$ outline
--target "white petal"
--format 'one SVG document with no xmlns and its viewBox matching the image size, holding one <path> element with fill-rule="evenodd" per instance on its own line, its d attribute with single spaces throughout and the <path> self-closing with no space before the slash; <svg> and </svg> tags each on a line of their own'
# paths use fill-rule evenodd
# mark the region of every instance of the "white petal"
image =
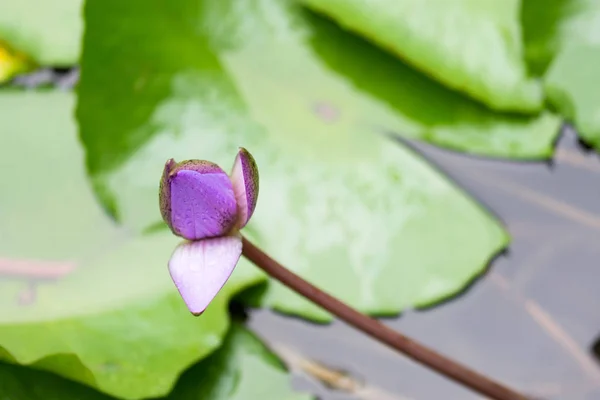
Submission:
<svg viewBox="0 0 600 400">
<path fill-rule="evenodd" d="M 181 296 L 192 314 L 200 315 L 207 307 L 227 281 L 234 269 L 241 255 L 242 249 L 242 241 L 239 235 L 204 239 L 180 244 L 175 250 L 169 262 L 169 272 Z"/>
</svg>

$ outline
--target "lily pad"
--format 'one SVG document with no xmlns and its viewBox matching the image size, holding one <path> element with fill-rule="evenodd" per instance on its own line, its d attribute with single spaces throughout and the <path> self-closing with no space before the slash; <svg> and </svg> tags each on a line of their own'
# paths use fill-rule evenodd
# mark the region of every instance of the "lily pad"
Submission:
<svg viewBox="0 0 600 400">
<path fill-rule="evenodd" d="M 573 44 L 585 44 L 600 45 L 600 3 L 596 0 L 522 0 L 522 24 L 526 58 L 532 71 L 539 75 L 543 75 L 554 58 L 561 50 Z"/>
<path fill-rule="evenodd" d="M 189 369 L 183 374 L 174 389 L 164 400 L 190 400 L 194 399 L 211 400 L 254 400 L 258 399 L 309 400 L 312 396 L 293 392 L 289 387 L 289 377 L 277 358 L 264 347 L 257 338 L 238 324 L 234 324 L 230 329 L 222 346 L 214 353 Z M 110 400 L 115 398 L 98 392 L 88 387 L 72 382 L 49 373 L 13 365 L 0 363 L 0 398 L 15 400 Z"/>
<path fill-rule="evenodd" d="M 252 152 L 260 170 L 261 187 L 256 212 L 244 232 L 268 252 L 304 277 L 365 312 L 394 315 L 406 307 L 429 304 L 456 293 L 483 270 L 490 258 L 507 244 L 507 235 L 497 220 L 414 153 L 386 135 L 400 127 L 414 127 L 416 122 L 398 113 L 380 98 L 356 88 L 368 78 L 354 83 L 330 67 L 314 46 L 323 38 L 332 52 L 334 42 L 342 60 L 348 51 L 359 50 L 353 57 L 362 68 L 360 50 L 373 55 L 374 70 L 402 73 L 421 79 L 394 59 L 376 51 L 324 21 L 314 22 L 295 6 L 279 0 L 232 0 L 160 2 L 119 2 L 122 12 L 107 19 L 117 0 L 91 0 L 86 3 L 86 30 L 77 115 L 82 139 L 87 151 L 87 164 L 98 194 L 124 225 L 141 232 L 161 225 L 156 193 L 165 159 L 208 159 L 228 170 L 240 145 Z M 453 131 L 484 138 L 474 128 L 479 122 L 497 127 L 471 101 L 464 101 L 461 113 L 440 117 L 438 107 L 450 111 L 457 104 L 438 103 L 433 96 L 428 106 L 436 118 L 446 118 Z M 329 316 L 309 302 L 275 283 L 270 285 L 262 304 L 314 319 L 329 320 Z M 116 42 L 110 38 L 137 43 L 115 59 Z M 386 86 L 401 82 L 381 80 L 371 87 L 393 96 Z M 410 104 L 412 112 L 427 119 L 427 111 Z M 423 79 L 416 84 L 447 93 Z M 424 101 L 428 94 L 415 91 L 413 97 Z M 329 30 L 337 35 L 329 39 L 323 34 Z M 321 22 L 326 28 L 314 28 Z"/>
<path fill-rule="evenodd" d="M 549 100 L 561 113 L 574 122 L 581 137 L 591 145 L 600 151 L 600 88 L 597 83 L 600 76 L 600 15 L 600 2 L 593 0 L 554 0 L 550 1 L 534 0 L 524 0 L 523 11 L 523 21 L 528 57 L 533 69 L 545 74 L 544 83 Z"/>
<path fill-rule="evenodd" d="M 83 29 L 83 22 L 81 16 L 82 0 L 59 0 L 55 1 L 39 0 L 20 0 L 16 1 L 0 1 L 0 39 L 9 43 L 13 48 L 26 54 L 39 64 L 51 66 L 71 66 L 77 62 L 80 51 L 80 42 Z"/>
<path fill-rule="evenodd" d="M 545 78 L 545 85 L 549 99 L 564 115 L 575 123 L 578 133 L 582 139 L 600 151 L 600 86 L 598 82 L 600 75 L 600 45 L 582 44 L 570 44 L 559 52 L 552 64 Z"/>
<path fill-rule="evenodd" d="M 111 13 L 111 3 L 87 4 L 84 67 L 82 74 L 83 113 L 94 113 L 85 119 L 94 120 L 94 127 L 82 126 L 83 141 L 96 155 L 87 159 L 93 173 L 113 167 L 160 130 L 147 122 L 159 103 L 170 95 L 176 78 L 186 80 L 182 73 L 200 69 L 207 71 L 202 87 L 207 97 L 222 84 L 244 87 L 256 82 L 266 82 L 253 96 L 252 102 L 262 102 L 261 107 L 268 109 L 288 92 L 296 98 L 294 108 L 305 114 L 290 117 L 321 121 L 326 124 L 338 115 L 350 115 L 372 132 L 390 133 L 423 140 L 445 147 L 476 154 L 524 159 L 547 158 L 552 154 L 554 140 L 559 132 L 560 120 L 547 111 L 531 118 L 498 114 L 424 76 L 392 56 L 358 37 L 342 30 L 331 22 L 307 12 L 290 0 L 203 0 L 199 3 L 189 0 L 174 1 L 167 14 L 161 13 L 165 5 L 155 2 L 129 1 L 117 17 Z M 146 44 L 121 55 L 117 50 L 119 38 Z M 209 74 L 224 76 L 223 83 L 211 81 Z M 143 104 L 135 104 L 136 114 L 130 114 L 133 99 L 138 102 L 143 95 Z M 135 23 L 119 23 L 135 16 Z M 221 110 L 219 116 L 227 117 L 227 110 Z"/>
<path fill-rule="evenodd" d="M 528 77 L 523 55 L 519 17 L 521 0 L 456 0 L 452 1 L 438 0 L 300 0 L 307 6 L 334 19 L 343 26 L 364 36 L 448 86 L 469 95 L 494 109 L 505 111 L 535 112 L 542 108 L 543 100 L 541 85 L 535 80 Z"/>
<path fill-rule="evenodd" d="M 185 372 L 172 393 L 168 396 L 168 400 L 190 400 L 194 399 L 211 400 L 251 400 L 260 399 L 305 400 L 314 399 L 312 395 L 291 391 L 289 383 L 290 378 L 280 360 L 264 346 L 258 338 L 239 324 L 233 323 L 222 347 L 209 357 Z"/>
<path fill-rule="evenodd" d="M 193 318 L 179 297 L 167 271 L 167 261 L 177 242 L 171 234 L 163 232 L 140 236 L 117 226 L 102 211 L 86 178 L 82 150 L 77 140 L 76 127 L 72 117 L 75 96 L 64 92 L 22 92 L 6 90 L 0 93 L 0 123 L 4 134 L 0 136 L 0 157 L 5 176 L 3 193 L 0 197 L 0 359 L 54 372 L 112 395 L 131 399 L 165 395 L 169 392 L 182 370 L 212 352 L 220 345 L 229 325 L 227 302 L 230 295 L 264 278 L 257 270 L 249 266 L 239 266 L 229 283 L 200 319 Z"/>
</svg>

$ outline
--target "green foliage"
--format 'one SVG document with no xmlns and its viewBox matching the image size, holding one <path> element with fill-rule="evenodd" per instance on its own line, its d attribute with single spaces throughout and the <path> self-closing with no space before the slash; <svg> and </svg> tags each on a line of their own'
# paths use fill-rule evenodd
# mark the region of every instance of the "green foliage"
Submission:
<svg viewBox="0 0 600 400">
<path fill-rule="evenodd" d="M 76 63 L 79 56 L 81 35 L 83 28 L 83 22 L 81 16 L 82 0 L 57 0 L 53 1 L 41 0 L 21 0 L 15 1 L 7 0 L 0 2 L 0 39 L 8 42 L 11 47 L 25 53 L 38 63 L 43 65 L 60 66 L 70 66 Z"/>
<path fill-rule="evenodd" d="M 81 148 L 77 142 L 72 112 L 74 101 L 73 94 L 60 92 L 28 93 L 8 91 L 0 94 L 0 107 L 3 130 L 12 134 L 0 136 L 0 155 L 5 169 L 12 168 L 5 178 L 6 189 L 0 199 L 0 336 L 0 359 L 46 369 L 119 397 L 138 398 L 167 394 L 181 370 L 212 352 L 220 345 L 228 327 L 227 301 L 237 291 L 261 280 L 263 276 L 253 267 L 241 265 L 222 292 L 201 318 L 192 317 L 178 295 L 168 275 L 166 264 L 177 240 L 167 231 L 140 236 L 116 226 L 104 214 L 96 202 L 86 179 Z"/>
<path fill-rule="evenodd" d="M 104 16 L 116 6 L 110 1 L 89 1 L 86 8 L 87 30 L 77 115 L 92 177 L 102 197 L 113 205 L 121 222 L 141 232 L 159 223 L 155 195 L 163 163 L 167 158 L 184 159 L 198 157 L 212 160 L 227 168 L 240 144 L 253 153 L 261 173 L 261 191 L 256 212 L 249 226 L 250 233 L 270 254 L 311 281 L 363 311 L 380 314 L 395 314 L 407 306 L 429 304 L 455 293 L 482 270 L 492 255 L 505 246 L 508 238 L 498 223 L 416 155 L 382 135 L 385 109 L 357 91 L 322 63 L 310 46 L 309 23 L 298 9 L 276 1 L 177 1 L 168 8 L 146 3 L 145 13 L 139 14 L 140 5 L 130 1 L 109 23 Z M 279 310 L 321 320 L 329 317 L 304 299 L 277 284 L 271 284 L 263 303 Z M 115 50 L 113 37 L 138 44 L 113 63 L 98 64 Z M 174 28 L 175 21 L 188 23 Z M 135 16 L 135 24 L 124 24 Z"/>
<path fill-rule="evenodd" d="M 162 399 L 167 400 L 247 400 L 266 399 L 289 400 L 310 400 L 311 396 L 292 392 L 289 387 L 289 378 L 276 358 L 253 335 L 238 324 L 233 324 L 219 349 L 201 362 L 185 371 L 171 393 Z M 0 400 L 110 400 L 115 398 L 100 393 L 88 387 L 58 377 L 52 374 L 23 367 L 0 363 Z"/>
<path fill-rule="evenodd" d="M 528 77 L 524 61 L 519 20 L 520 0 L 452 0 L 300 0 L 312 8 L 330 16 L 344 26 L 361 34 L 407 61 L 422 71 L 450 87 L 469 95 L 494 109 L 527 112 L 539 111 L 543 104 L 543 93 L 539 83 Z"/>
<path fill-rule="evenodd" d="M 583 44 L 578 45 L 572 44 L 560 51 L 554 60 L 547 74 L 545 82 L 548 95 L 551 102 L 568 118 L 574 122 L 582 138 L 600 151 L 600 85 L 597 81 L 600 77 L 600 42 L 599 45 Z"/>
<path fill-rule="evenodd" d="M 600 78 L 600 2 L 593 0 L 524 0 L 523 19 L 528 60 L 533 71 L 544 72 L 545 87 L 549 101 L 566 117 L 574 122 L 582 138 L 600 151 L 600 88 L 598 84 Z"/>
<path fill-rule="evenodd" d="M 526 58 L 531 70 L 538 75 L 543 75 L 554 58 L 560 51 L 573 44 L 583 43 L 594 44 L 600 44 L 600 32 L 598 28 L 600 19 L 600 3 L 596 0 L 522 0 L 522 10 L 521 14 Z"/>
</svg>

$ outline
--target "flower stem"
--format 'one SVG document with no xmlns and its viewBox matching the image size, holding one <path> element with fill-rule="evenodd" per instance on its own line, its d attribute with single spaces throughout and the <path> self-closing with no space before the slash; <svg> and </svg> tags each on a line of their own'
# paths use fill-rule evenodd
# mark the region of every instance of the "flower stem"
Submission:
<svg viewBox="0 0 600 400">
<path fill-rule="evenodd" d="M 465 386 L 489 398 L 496 400 L 528 400 L 528 398 L 514 390 L 448 358 L 386 326 L 377 320 L 359 312 L 336 298 L 321 290 L 284 267 L 250 242 L 244 236 L 243 241 L 243 255 L 252 262 L 272 277 L 350 325 L 412 359 Z"/>
</svg>

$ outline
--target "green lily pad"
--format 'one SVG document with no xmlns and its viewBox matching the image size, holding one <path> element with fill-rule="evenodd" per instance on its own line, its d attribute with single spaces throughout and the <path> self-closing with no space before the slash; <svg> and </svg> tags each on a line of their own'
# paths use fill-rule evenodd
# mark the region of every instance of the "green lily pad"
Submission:
<svg viewBox="0 0 600 400">
<path fill-rule="evenodd" d="M 600 19 L 600 3 L 596 0 L 522 0 L 522 10 L 521 14 L 526 58 L 532 71 L 539 75 L 543 75 L 554 58 L 562 49 L 574 44 L 591 44 L 600 45 L 600 31 L 598 23 Z"/>
<path fill-rule="evenodd" d="M 542 108 L 543 100 L 541 85 L 535 80 L 528 77 L 523 55 L 519 16 L 521 0 L 456 0 L 452 1 L 438 0 L 300 0 L 307 6 L 334 19 L 343 26 L 364 36 L 408 62 L 449 87 L 467 94 L 494 109 L 505 111 L 536 112 Z"/>
<path fill-rule="evenodd" d="M 14 48 L 26 54 L 42 65 L 61 66 L 70 66 L 75 64 L 79 58 L 81 37 L 83 29 L 83 22 L 81 16 L 82 0 L 59 0 L 55 1 L 39 0 L 20 0 L 16 1 L 0 1 L 0 40 L 6 41 Z"/>
<path fill-rule="evenodd" d="M 244 87 L 256 81 L 267 82 L 259 91 L 250 93 L 266 110 L 288 93 L 297 99 L 291 110 L 298 109 L 310 120 L 327 121 L 339 114 L 351 116 L 371 131 L 396 134 L 425 141 L 456 150 L 483 155 L 524 159 L 547 158 L 552 154 L 554 140 L 559 132 L 560 120 L 547 111 L 531 118 L 498 114 L 420 74 L 393 56 L 344 31 L 329 21 L 311 14 L 288 0 L 202 0 L 199 5 L 190 0 L 177 0 L 168 14 L 162 14 L 163 4 L 129 1 L 121 15 L 137 16 L 134 24 L 119 23 L 121 17 L 107 16 L 112 3 L 95 4 L 92 0 L 86 11 L 87 30 L 82 77 L 85 110 L 93 114 L 88 117 L 97 127 L 82 127 L 83 141 L 96 155 L 87 160 L 93 173 L 112 167 L 160 130 L 148 122 L 158 104 L 171 94 L 177 75 L 181 86 L 183 72 L 198 69 L 225 76 L 223 84 Z M 116 53 L 118 37 L 145 45 L 124 54 Z M 222 83 L 206 80 L 201 86 L 207 96 Z M 130 114 L 131 102 L 143 94 L 143 104 L 137 105 L 135 114 Z M 102 41 L 107 37 L 115 37 L 114 41 Z M 88 82 L 93 82 L 94 87 L 88 89 Z M 116 79 L 124 84 L 111 84 Z M 109 130 L 101 124 L 111 124 Z M 334 103 L 340 97 L 344 102 Z"/>
<path fill-rule="evenodd" d="M 339 52 L 364 49 L 364 43 L 328 25 L 320 31 L 300 9 L 279 0 L 217 0 L 200 2 L 182 0 L 157 7 L 155 3 L 129 1 L 120 14 L 106 19 L 117 0 L 91 0 L 86 3 L 86 31 L 77 115 L 82 139 L 87 151 L 87 164 L 98 193 L 124 225 L 139 231 L 155 228 L 161 219 L 155 196 L 165 159 L 207 158 L 228 170 L 240 145 L 254 154 L 261 174 L 261 186 L 257 209 L 245 233 L 283 264 L 352 305 L 370 313 L 394 314 L 409 306 L 430 304 L 455 293 L 482 271 L 490 258 L 507 244 L 507 236 L 497 221 L 422 159 L 386 135 L 395 127 L 415 125 L 372 94 L 360 91 L 347 78 L 333 70 L 311 45 L 323 38 L 331 47 L 337 40 Z M 313 319 L 328 320 L 328 314 L 274 282 L 263 299 L 263 304 Z M 374 69 L 411 73 L 404 66 L 376 51 Z M 475 111 L 480 109 L 467 100 L 463 114 L 451 116 L 457 129 L 472 118 L 487 118 Z M 113 38 L 137 43 L 116 59 Z M 431 97 L 430 110 L 435 115 L 437 106 L 451 110 L 456 104 L 438 103 Z M 391 94 L 385 87 L 399 81 L 376 81 L 382 92 Z M 328 29 L 337 34 L 329 42 L 323 33 Z M 427 94 L 415 92 L 413 96 L 423 102 Z M 473 124 L 462 132 L 475 135 Z M 424 118 L 427 112 L 410 105 Z M 362 67 L 360 51 L 354 57 Z"/>
<path fill-rule="evenodd" d="M 100 393 L 86 386 L 70 381 L 47 372 L 32 369 L 24 367 L 0 362 L 0 398 L 14 400 L 77 400 L 81 399 L 92 400 L 111 400 L 116 398 Z"/>
<path fill-rule="evenodd" d="M 289 383 L 289 376 L 280 360 L 263 345 L 258 338 L 235 322 L 231 327 L 222 347 L 212 355 L 185 372 L 173 391 L 167 398 L 171 400 L 193 400 L 197 399 L 216 400 L 252 400 L 259 399 L 304 400 L 314 399 L 312 395 L 291 391 Z"/>
<path fill-rule="evenodd" d="M 582 44 L 569 44 L 558 53 L 545 77 L 545 84 L 548 97 L 553 104 L 569 119 L 575 122 L 578 133 L 585 141 L 600 151 L 600 85 L 598 81 L 600 77 L 600 45 Z"/>
<path fill-rule="evenodd" d="M 598 82 L 600 75 L 600 2 L 593 0 L 554 0 L 550 1 L 534 0 L 524 0 L 523 9 L 523 20 L 528 59 L 533 69 L 540 73 L 545 73 L 544 83 L 549 101 L 557 108 L 559 112 L 574 122 L 581 137 L 591 145 L 600 151 L 600 89 Z"/>
<path fill-rule="evenodd" d="M 234 324 L 229 331 L 221 348 L 199 363 L 187 370 L 181 377 L 174 389 L 164 400 L 190 400 L 194 399 L 211 400 L 254 400 L 258 399 L 309 400 L 312 396 L 293 392 L 289 387 L 289 377 L 277 358 L 264 347 L 257 338 L 238 324 Z M 14 400 L 110 400 L 115 398 L 98 392 L 88 387 L 66 380 L 55 375 L 18 366 L 0 363 L 0 398 Z"/>
<path fill-rule="evenodd" d="M 229 283 L 201 318 L 192 317 L 181 300 L 169 276 L 166 263 L 178 240 L 166 232 L 156 232 L 150 235 L 136 236 L 126 229 L 117 227 L 102 211 L 86 178 L 82 149 L 77 141 L 76 128 L 72 116 L 75 97 L 70 93 L 58 92 L 30 93 L 3 90 L 0 94 L 0 123 L 4 134 L 0 136 L 0 157 L 5 173 L 3 194 L 0 198 L 0 359 L 54 372 L 112 395 L 130 399 L 164 395 L 169 392 L 181 371 L 212 352 L 220 345 L 229 325 L 227 301 L 232 294 L 263 279 L 263 275 L 248 265 L 238 268 Z"/>
</svg>

